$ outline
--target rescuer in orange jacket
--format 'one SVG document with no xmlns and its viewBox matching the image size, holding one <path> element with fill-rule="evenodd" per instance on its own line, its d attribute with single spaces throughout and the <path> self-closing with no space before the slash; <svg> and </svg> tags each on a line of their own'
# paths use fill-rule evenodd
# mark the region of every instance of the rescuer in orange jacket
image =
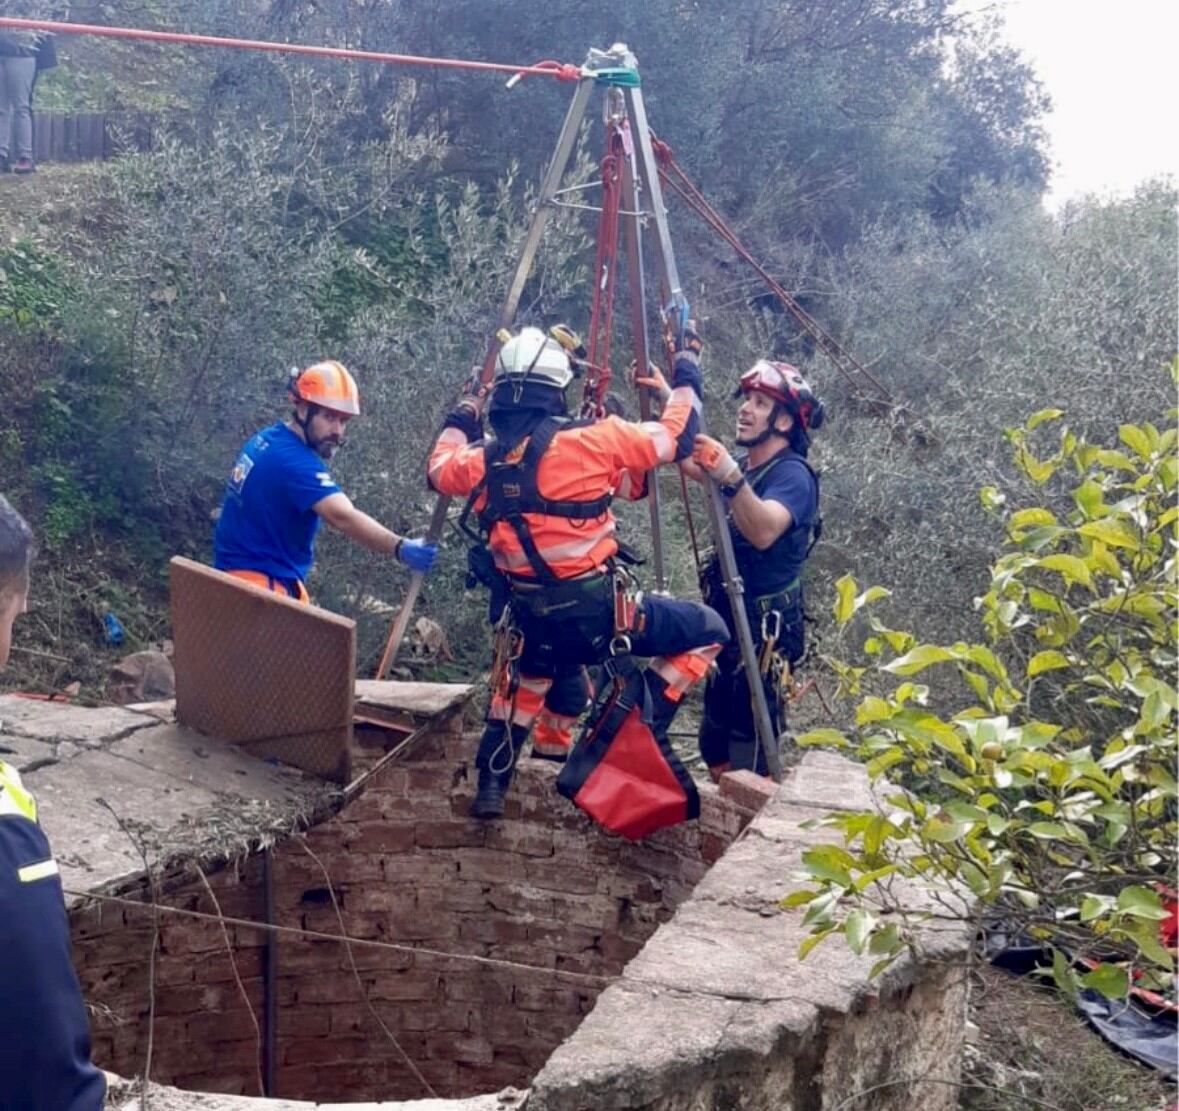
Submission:
<svg viewBox="0 0 1179 1111">
<path fill-rule="evenodd" d="M 659 421 L 632 423 L 613 416 L 589 423 L 568 418 L 564 391 L 574 377 L 564 348 L 537 328 L 525 328 L 502 347 L 487 402 L 489 430 L 484 440 L 483 397 L 465 397 L 447 417 L 428 464 L 429 483 L 441 494 L 467 497 L 485 532 L 493 570 L 506 590 L 490 707 L 476 762 L 480 778 L 472 812 L 481 818 L 500 817 L 518 755 L 537 716 L 545 712 L 549 734 L 565 732 L 585 707 L 584 668 L 621 653 L 653 657 L 643 673 L 652 737 L 666 750 L 666 730 L 685 691 L 703 676 L 729 635 L 723 621 L 709 606 L 635 593 L 616 560 L 619 550 L 611 504 L 613 496 L 632 497 L 649 470 L 690 456 L 702 400 L 698 338 L 691 334 L 677 358 L 671 392 Z"/>
</svg>

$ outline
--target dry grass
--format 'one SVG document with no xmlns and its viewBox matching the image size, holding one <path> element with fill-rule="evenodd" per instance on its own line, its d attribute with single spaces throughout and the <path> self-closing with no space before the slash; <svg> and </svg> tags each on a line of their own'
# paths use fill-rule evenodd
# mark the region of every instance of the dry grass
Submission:
<svg viewBox="0 0 1179 1111">
<path fill-rule="evenodd" d="M 988 966 L 976 973 L 972 986 L 971 1019 L 978 1029 L 966 1051 L 962 1078 L 964 1085 L 977 1084 L 977 1088 L 964 1087 L 959 1107 L 964 1111 L 1023 1111 L 1040 1106 L 1064 1111 L 1160 1111 L 1175 1099 L 1175 1087 L 1156 1073 L 1119 1053 L 1101 1038 L 1052 992 Z"/>
</svg>

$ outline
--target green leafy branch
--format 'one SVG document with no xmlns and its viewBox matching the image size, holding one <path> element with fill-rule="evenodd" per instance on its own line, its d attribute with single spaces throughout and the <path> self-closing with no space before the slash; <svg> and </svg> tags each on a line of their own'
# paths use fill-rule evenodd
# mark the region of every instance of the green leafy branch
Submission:
<svg viewBox="0 0 1179 1111">
<path fill-rule="evenodd" d="M 1064 427 L 1052 455 L 1035 453 L 1036 430 L 1060 419 L 1060 410 L 1042 410 L 1009 434 L 1016 465 L 1037 489 L 1053 484 L 1053 506 L 1024 506 L 1007 515 L 1004 551 L 992 566 L 990 587 L 976 602 L 989 643 L 930 644 L 888 627 L 868 608 L 889 595 L 877 586 L 861 592 L 850 574 L 836 583 L 835 622 L 843 629 L 866 617 L 863 666 L 833 661 L 843 696 L 857 700 L 854 730 L 822 729 L 803 735 L 798 743 L 844 749 L 865 762 L 879 802 L 876 811 L 832 815 L 813 824 L 837 831 L 843 844 L 818 844 L 803 855 L 802 887 L 783 900 L 786 907 L 805 907 L 803 955 L 831 934 L 842 934 L 855 953 L 876 955 L 875 976 L 919 941 L 918 926 L 936 916 L 982 921 L 992 913 L 1053 951 L 1052 978 L 1068 994 L 1083 986 L 1119 998 L 1133 986 L 1163 987 L 1174 974 L 1174 954 L 1160 941 L 1159 924 L 1169 916 L 1162 897 L 1176 872 L 1176 647 L 1177 433 L 1148 424 L 1121 426 L 1118 450 L 1088 444 Z M 981 494 L 987 508 L 1005 512 L 1005 499 L 992 487 Z M 912 911 L 914 883 L 929 896 L 923 911 Z M 913 678 L 928 671 L 932 687 Z"/>
</svg>

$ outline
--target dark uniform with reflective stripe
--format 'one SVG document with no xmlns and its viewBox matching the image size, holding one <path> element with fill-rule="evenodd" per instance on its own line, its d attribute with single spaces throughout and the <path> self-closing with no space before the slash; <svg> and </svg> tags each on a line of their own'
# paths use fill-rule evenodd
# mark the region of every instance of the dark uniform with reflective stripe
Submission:
<svg viewBox="0 0 1179 1111">
<path fill-rule="evenodd" d="M 787 447 L 752 471 L 742 459 L 741 467 L 754 494 L 782 503 L 791 512 L 792 524 L 767 550 L 757 550 L 730 520 L 729 524 L 738 570 L 744 584 L 747 613 L 757 655 L 762 658 L 766 631 L 777 636 L 772 650 L 792 666 L 802 658 L 805 646 L 802 568 L 821 531 L 818 475 L 803 457 Z M 737 642 L 732 640 L 717 658 L 717 673 L 707 686 L 699 743 L 702 758 L 710 768 L 729 766 L 766 773 L 765 759 L 758 746 L 750 695 Z M 731 610 L 716 560 L 704 567 L 702 587 L 705 599 L 732 626 Z M 782 727 L 779 689 L 774 670 L 762 676 L 775 736 Z"/>
<path fill-rule="evenodd" d="M 69 927 L 61 881 L 46 837 L 36 820 L 36 804 L 15 770 L 0 760 L 0 1024 L 0 1106 L 6 1111 L 101 1111 L 105 1096 L 105 1077 L 90 1061 L 90 1035 L 86 1010 L 72 962 Z"/>
</svg>

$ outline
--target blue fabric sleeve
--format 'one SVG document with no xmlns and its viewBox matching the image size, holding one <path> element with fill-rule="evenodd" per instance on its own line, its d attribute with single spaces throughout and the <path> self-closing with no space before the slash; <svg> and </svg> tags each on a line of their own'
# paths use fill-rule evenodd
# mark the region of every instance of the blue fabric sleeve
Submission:
<svg viewBox="0 0 1179 1111">
<path fill-rule="evenodd" d="M 304 451 L 297 454 L 292 453 L 288 463 L 286 489 L 291 502 L 298 511 L 304 512 L 310 509 L 325 497 L 341 492 L 328 470 L 326 462 L 317 460 Z"/>
<path fill-rule="evenodd" d="M 676 441 L 676 451 L 674 459 L 678 462 L 691 456 L 694 446 L 695 438 L 699 430 L 699 416 L 694 407 L 689 415 L 684 427 Z"/>
<path fill-rule="evenodd" d="M 793 462 L 779 463 L 761 494 L 762 500 L 772 500 L 784 506 L 791 514 L 793 528 L 810 525 L 816 511 L 817 493 L 814 480 L 804 463 Z"/>
<path fill-rule="evenodd" d="M 0 1107 L 36 1111 L 102 1111 L 106 1083 L 102 1072 L 91 1063 L 89 1020 L 72 961 L 70 929 L 59 875 L 21 881 L 19 869 L 53 859 L 41 827 L 23 817 L 7 816 L 0 819 L 0 951 L 4 953 L 5 971 L 0 983 L 0 1071 L 3 1080 Z"/>
<path fill-rule="evenodd" d="M 703 396 L 702 376 L 698 364 L 698 360 L 691 355 L 682 352 L 677 354 L 674 365 L 672 387 L 690 386 L 701 399 Z"/>
</svg>

